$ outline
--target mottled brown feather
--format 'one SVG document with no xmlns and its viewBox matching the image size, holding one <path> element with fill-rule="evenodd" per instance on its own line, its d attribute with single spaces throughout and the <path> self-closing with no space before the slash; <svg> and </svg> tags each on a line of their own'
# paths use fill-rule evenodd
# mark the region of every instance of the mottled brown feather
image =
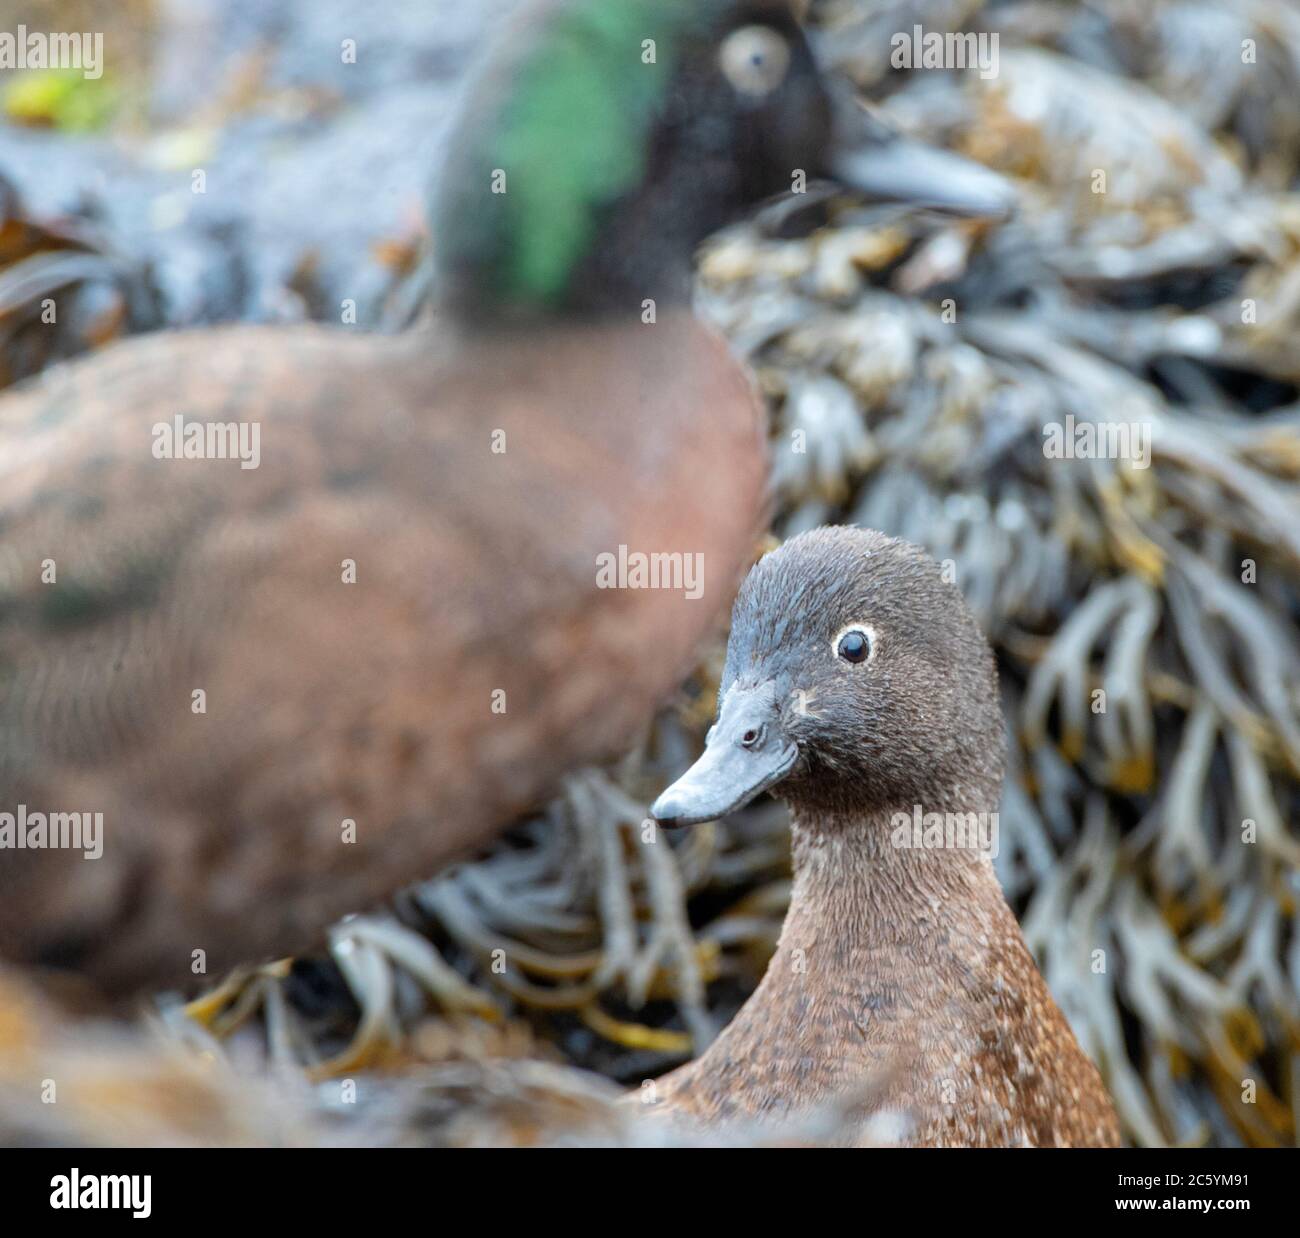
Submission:
<svg viewBox="0 0 1300 1238">
<path fill-rule="evenodd" d="M 144 338 L 59 370 L 0 402 L 0 810 L 103 811 L 105 854 L 0 850 L 0 953 L 12 959 L 76 967 L 112 993 L 186 979 L 192 950 L 206 950 L 208 970 L 304 948 L 329 924 L 487 842 L 502 823 L 546 794 L 565 770 L 617 751 L 689 668 L 694 650 L 727 602 L 755 544 L 766 477 L 761 410 L 748 377 L 720 340 L 680 310 L 659 320 L 460 335 L 436 326 L 393 338 L 319 328 L 222 330 Z M 262 464 L 154 459 L 153 426 L 175 416 L 260 423 Z M 629 549 L 703 554 L 705 594 L 596 588 L 597 554 Z M 56 560 L 57 585 L 41 584 L 42 560 Z M 207 714 L 191 713 L 191 691 L 206 691 Z M 342 583 L 342 560 L 356 560 L 357 583 Z M 343 819 L 357 821 L 357 842 L 341 842 Z M 493 690 L 506 690 L 506 714 L 491 712 Z M 505 431 L 506 453 L 491 452 L 495 430 Z"/>
</svg>

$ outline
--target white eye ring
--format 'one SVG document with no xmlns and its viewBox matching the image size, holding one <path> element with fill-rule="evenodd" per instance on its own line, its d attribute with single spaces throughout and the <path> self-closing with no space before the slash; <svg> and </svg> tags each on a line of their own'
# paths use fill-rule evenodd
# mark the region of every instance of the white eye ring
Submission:
<svg viewBox="0 0 1300 1238">
<path fill-rule="evenodd" d="M 831 643 L 833 657 L 848 662 L 852 665 L 861 665 L 868 664 L 874 660 L 878 647 L 878 639 L 874 628 L 866 623 L 856 622 L 845 626 L 836 634 Z M 841 643 L 849 634 L 859 634 L 867 640 L 868 651 L 865 657 L 855 661 L 841 653 Z"/>
<path fill-rule="evenodd" d="M 761 98 L 770 94 L 784 82 L 790 66 L 791 50 L 788 41 L 770 26 L 748 25 L 739 28 L 727 36 L 719 49 L 718 62 L 725 76 L 737 92 L 750 98 Z"/>
</svg>

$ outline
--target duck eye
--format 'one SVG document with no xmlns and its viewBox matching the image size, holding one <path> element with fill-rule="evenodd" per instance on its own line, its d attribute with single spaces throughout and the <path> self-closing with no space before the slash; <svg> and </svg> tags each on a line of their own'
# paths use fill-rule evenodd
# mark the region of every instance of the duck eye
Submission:
<svg viewBox="0 0 1300 1238">
<path fill-rule="evenodd" d="M 859 664 L 868 660 L 872 652 L 872 641 L 868 633 L 859 628 L 852 628 L 842 633 L 838 638 L 836 644 L 836 655 L 852 664 Z"/>
<path fill-rule="evenodd" d="M 719 53 L 719 64 L 725 76 L 737 92 L 751 98 L 761 98 L 773 92 L 785 79 L 790 65 L 791 49 L 786 39 L 774 29 L 759 25 L 750 25 L 734 30 L 722 43 Z"/>
</svg>

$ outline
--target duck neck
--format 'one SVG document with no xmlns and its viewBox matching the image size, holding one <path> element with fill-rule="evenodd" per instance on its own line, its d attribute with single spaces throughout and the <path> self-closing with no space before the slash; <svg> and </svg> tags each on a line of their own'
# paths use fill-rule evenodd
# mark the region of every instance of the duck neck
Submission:
<svg viewBox="0 0 1300 1238">
<path fill-rule="evenodd" d="M 915 1093 L 929 1079 L 956 1076 L 966 1042 L 959 1011 L 1001 977 L 1023 971 L 1027 955 L 988 858 L 955 848 L 900 847 L 894 811 L 882 811 L 841 817 L 795 809 L 793 818 L 794 889 L 777 948 L 757 991 L 706 1054 L 679 1074 L 679 1087 L 699 1094 L 704 1112 L 719 1111 L 738 1091 L 761 1098 L 776 1093 L 782 1106 L 798 1109 L 874 1081 L 887 1087 L 884 1096 L 917 1110 Z"/>
<path fill-rule="evenodd" d="M 541 297 L 519 291 L 501 279 L 491 260 L 464 266 L 444 276 L 438 289 L 439 304 L 450 317 L 469 330 L 496 330 L 568 323 L 579 325 L 596 322 L 655 323 L 666 314 L 691 305 L 693 281 L 689 247 L 650 231 L 651 240 L 631 242 L 636 230 L 616 221 L 575 269 L 562 287 Z"/>
<path fill-rule="evenodd" d="M 787 948 L 810 931 L 823 941 L 831 936 L 848 956 L 904 948 L 933 964 L 948 956 L 957 964 L 974 938 L 965 930 L 988 925 L 990 917 L 1014 924 L 991 863 L 989 846 L 996 843 L 998 818 L 995 795 L 988 806 L 962 811 L 937 805 L 878 810 L 861 815 L 839 816 L 794 812 L 792 827 L 794 890 L 781 946 Z"/>
<path fill-rule="evenodd" d="M 698 170 L 683 160 L 666 159 L 612 203 L 599 206 L 583 200 L 577 216 L 515 201 L 510 195 L 466 195 L 460 183 L 470 175 L 449 170 L 451 185 L 434 215 L 433 231 L 437 273 L 437 296 L 446 312 L 469 326 L 505 327 L 559 321 L 625 320 L 652 323 L 669 310 L 689 306 L 693 295 L 695 249 L 735 211 L 714 185 L 702 189 Z M 729 192 L 737 192 L 723 176 L 717 176 Z"/>
<path fill-rule="evenodd" d="M 794 891 L 776 952 L 757 991 L 704 1055 L 668 1078 L 667 1101 L 707 1118 L 792 1111 L 817 1112 L 820 1104 L 846 1105 L 840 1139 L 872 1139 L 872 1128 L 854 1122 L 873 1111 L 903 1119 L 902 1142 L 924 1146 L 1116 1145 L 1117 1123 L 1095 1069 L 1081 1052 L 1033 962 L 987 856 L 957 847 L 902 846 L 898 832 L 905 810 L 839 818 L 796 811 L 793 824 Z"/>
</svg>

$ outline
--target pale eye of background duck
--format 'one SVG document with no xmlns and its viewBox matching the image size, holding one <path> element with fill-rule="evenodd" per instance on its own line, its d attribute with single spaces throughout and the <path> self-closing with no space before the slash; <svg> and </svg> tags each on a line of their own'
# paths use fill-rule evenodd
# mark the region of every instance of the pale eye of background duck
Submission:
<svg viewBox="0 0 1300 1238">
<path fill-rule="evenodd" d="M 832 649 L 836 657 L 855 665 L 867 663 L 874 659 L 878 642 L 874 629 L 867 624 L 855 623 L 844 627 L 835 637 L 832 643 Z"/>
<path fill-rule="evenodd" d="M 740 28 L 730 34 L 722 44 L 719 53 L 719 64 L 727 79 L 738 93 L 753 98 L 760 98 L 773 92 L 786 78 L 791 56 L 789 43 L 779 33 L 769 27 L 754 25 Z"/>
</svg>

